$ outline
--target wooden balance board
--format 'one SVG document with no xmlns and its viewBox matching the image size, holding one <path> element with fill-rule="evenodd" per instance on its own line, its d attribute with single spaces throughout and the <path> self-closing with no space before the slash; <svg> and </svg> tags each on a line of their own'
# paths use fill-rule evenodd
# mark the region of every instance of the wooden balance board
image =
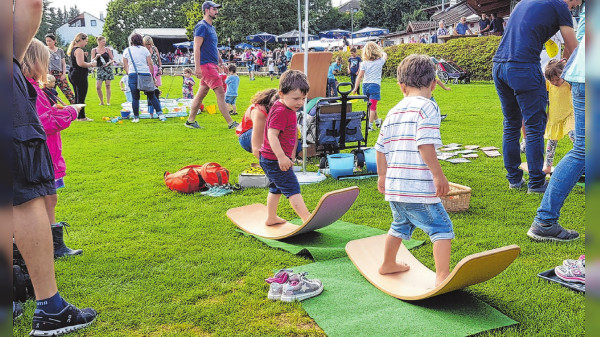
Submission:
<svg viewBox="0 0 600 337">
<path fill-rule="evenodd" d="M 307 94 L 307 99 L 310 100 L 316 97 L 326 97 L 327 79 L 327 75 L 329 67 L 332 61 L 333 53 L 329 52 L 310 52 L 308 55 L 308 71 L 304 73 L 306 74 L 311 88 Z M 288 69 L 303 71 L 304 72 L 304 53 L 294 53 L 289 64 Z"/>
<path fill-rule="evenodd" d="M 389 295 L 407 301 L 422 300 L 463 288 L 489 280 L 505 270 L 516 258 L 520 252 L 520 247 L 516 245 L 507 246 L 471 255 L 464 258 L 459 262 L 446 280 L 435 288 L 435 272 L 426 267 L 412 255 L 406 247 L 402 244 L 397 255 L 397 261 L 402 261 L 410 266 L 410 271 L 384 275 L 379 274 L 378 270 L 383 260 L 384 247 L 387 234 L 351 241 L 346 246 L 346 252 L 354 264 L 364 277 L 377 288 Z"/>
<path fill-rule="evenodd" d="M 524 171 L 528 173 L 529 173 L 528 166 L 527 162 L 522 162 L 519 167 Z M 547 177 L 551 177 L 549 176 L 554 173 L 555 167 L 556 166 L 552 166 L 551 169 L 551 173 L 546 175 Z"/>
<path fill-rule="evenodd" d="M 320 200 L 315 209 L 307 221 L 301 225 L 296 225 L 288 222 L 271 226 L 266 226 L 265 221 L 267 217 L 267 207 L 263 204 L 254 204 L 236 208 L 230 209 L 226 213 L 230 220 L 239 228 L 248 233 L 265 238 L 278 240 L 301 234 L 325 227 L 333 223 L 342 217 L 350 208 L 358 196 L 360 189 L 355 186 L 326 193 Z"/>
</svg>

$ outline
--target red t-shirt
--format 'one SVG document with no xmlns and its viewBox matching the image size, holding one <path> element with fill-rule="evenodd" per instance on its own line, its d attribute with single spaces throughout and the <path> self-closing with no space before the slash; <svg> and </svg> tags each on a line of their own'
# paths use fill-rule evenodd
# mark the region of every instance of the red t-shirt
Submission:
<svg viewBox="0 0 600 337">
<path fill-rule="evenodd" d="M 297 142 L 297 127 L 296 112 L 290 109 L 280 101 L 277 101 L 271 108 L 267 117 L 264 133 L 264 139 L 263 144 L 260 150 L 260 153 L 264 158 L 272 160 L 278 160 L 272 149 L 268 139 L 268 129 L 276 129 L 281 131 L 278 138 L 284 152 L 287 157 L 291 158 L 293 153 L 294 147 Z"/>
</svg>

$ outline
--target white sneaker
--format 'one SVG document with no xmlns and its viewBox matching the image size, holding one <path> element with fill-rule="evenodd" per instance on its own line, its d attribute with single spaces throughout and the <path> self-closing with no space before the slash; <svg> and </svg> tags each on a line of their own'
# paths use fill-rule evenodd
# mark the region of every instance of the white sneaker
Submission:
<svg viewBox="0 0 600 337">
<path fill-rule="evenodd" d="M 140 121 L 139 117 L 134 117 L 132 121 L 132 123 L 138 123 Z"/>
<path fill-rule="evenodd" d="M 376 119 L 375 124 L 377 128 L 380 128 L 382 123 L 382 119 L 381 118 L 377 118 L 379 119 Z"/>
</svg>

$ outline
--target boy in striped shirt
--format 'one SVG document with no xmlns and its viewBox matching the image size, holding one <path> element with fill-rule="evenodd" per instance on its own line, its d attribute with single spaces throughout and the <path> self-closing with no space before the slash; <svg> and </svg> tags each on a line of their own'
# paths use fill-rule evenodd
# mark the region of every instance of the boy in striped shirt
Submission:
<svg viewBox="0 0 600 337">
<path fill-rule="evenodd" d="M 449 265 L 451 249 L 451 241 L 454 237 L 452 223 L 439 198 L 449 193 L 449 184 L 437 159 L 436 149 L 442 145 L 440 134 L 441 117 L 438 105 L 430 99 L 432 92 L 436 86 L 434 65 L 429 56 L 413 54 L 404 59 L 397 68 L 397 79 L 404 97 L 388 114 L 382 126 L 375 148 L 377 152 L 378 190 L 385 195 L 385 200 L 390 202 L 393 218 L 384 249 L 384 260 L 379 270 L 380 275 L 406 271 L 411 267 L 400 261 L 396 261 L 396 256 L 402 240 L 410 240 L 414 230 L 417 226 L 427 233 L 433 243 L 433 252 L 436 269 L 436 277 L 435 286 L 440 285 L 449 274 Z"/>
</svg>

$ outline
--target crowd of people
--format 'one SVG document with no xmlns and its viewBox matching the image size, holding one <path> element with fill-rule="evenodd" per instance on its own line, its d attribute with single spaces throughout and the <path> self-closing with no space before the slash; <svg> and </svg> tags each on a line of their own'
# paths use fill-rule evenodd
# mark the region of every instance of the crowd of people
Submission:
<svg viewBox="0 0 600 337">
<path fill-rule="evenodd" d="M 101 37 L 89 56 L 84 50 L 88 42 L 87 34 L 78 33 L 70 44 L 66 54 L 56 47 L 56 38 L 50 33 L 45 38 L 46 45 L 34 38 L 41 22 L 42 1 L 15 1 L 14 14 L 23 19 L 14 22 L 13 102 L 14 106 L 13 125 L 13 204 L 14 240 L 28 267 L 36 298 L 32 336 L 58 335 L 88 326 L 98 316 L 94 308 L 79 309 L 65 301 L 57 290 L 53 258 L 82 254 L 65 246 L 62 233 L 66 223 L 56 220 L 57 189 L 65 188 L 66 163 L 62 155 L 61 131 L 69 127 L 72 121 L 92 121 L 84 115 L 89 69 L 97 68 L 96 88 L 101 104 L 110 104 L 110 83 L 114 78 L 111 66 L 115 59 Z M 570 11 L 582 0 L 523 0 L 515 7 L 493 60 L 493 77 L 504 115 L 502 148 L 508 188 L 544 195 L 527 235 L 537 241 L 571 241 L 579 238 L 579 233 L 563 228 L 559 223 L 560 212 L 566 198 L 585 170 L 585 6 L 576 33 Z M 390 204 L 393 219 L 384 248 L 385 256 L 378 273 L 385 274 L 407 271 L 411 266 L 395 259 L 401 242 L 410 239 L 415 228 L 422 228 L 431 238 L 436 269 L 436 286 L 448 276 L 452 240 L 455 236 L 451 221 L 439 198 L 449 193 L 449 185 L 434 151 L 442 145 L 440 132 L 441 112 L 431 93 L 438 84 L 434 61 L 428 55 L 409 55 L 397 67 L 397 81 L 404 98 L 381 120 L 377 114 L 377 103 L 381 98 L 382 69 L 388 57 L 381 46 L 368 41 L 359 57 L 354 47 L 347 62 L 355 94 L 361 89 L 370 101 L 369 129 L 381 128 L 376 144 L 378 173 L 377 187 Z M 213 24 L 221 6 L 207 0 L 202 4 L 203 18 L 194 29 L 194 69 L 186 68 L 183 73 L 184 94 L 193 101 L 185 127 L 201 129 L 195 119 L 210 89 L 215 93 L 220 111 L 229 129 L 235 129 L 241 146 L 257 158 L 270 181 L 267 203 L 268 215 L 265 225 L 270 226 L 285 222 L 277 214 L 277 205 L 283 193 L 302 220 L 311 216 L 302 197 L 298 180 L 291 169 L 299 148 L 296 113 L 303 105 L 310 88 L 307 76 L 298 70 L 285 70 L 291 58 L 291 50 L 278 49 L 270 52 L 244 50 L 239 59 L 252 72 L 255 66 L 265 66 L 274 73 L 276 65 L 281 76 L 278 88 L 257 92 L 239 123 L 234 120 L 239 83 L 234 53 L 222 54 L 217 49 L 218 38 Z M 134 113 L 133 123 L 139 122 L 140 92 L 144 92 L 158 119 L 165 120 L 159 101 L 162 65 L 160 55 L 151 38 L 132 33 L 123 54 L 123 65 L 127 76 L 123 87 L 129 89 Z M 555 141 L 572 131 L 573 148 L 558 164 L 550 180 L 546 181 L 543 138 L 545 132 L 550 140 Z M 541 46 L 560 30 L 566 47 L 563 53 L 543 67 L 540 63 Z M 525 150 L 529 171 L 529 183 L 523 177 L 519 147 L 520 131 L 524 124 L 526 135 Z M 580 264 L 557 270 L 557 275 L 566 279 L 582 275 Z M 344 60 L 340 57 L 330 64 L 328 79 L 336 79 Z M 63 92 L 70 104 L 59 101 L 55 85 Z M 194 75 L 200 82 L 199 90 L 193 95 Z M 65 61 L 68 56 L 72 64 L 67 77 Z M 410 163 L 419 169 L 410 169 L 397 163 Z M 546 113 L 548 91 L 551 109 Z M 106 101 L 102 91 L 102 82 L 106 88 Z M 493 22 L 483 23 L 489 31 Z M 72 93 L 66 79 L 74 86 Z M 423 224 L 423 217 L 432 220 Z"/>
</svg>

